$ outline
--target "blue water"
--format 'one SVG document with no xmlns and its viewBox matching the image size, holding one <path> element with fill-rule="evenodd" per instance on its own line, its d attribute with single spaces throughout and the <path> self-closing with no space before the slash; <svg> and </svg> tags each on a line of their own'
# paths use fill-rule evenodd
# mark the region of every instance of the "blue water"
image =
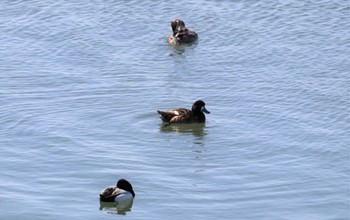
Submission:
<svg viewBox="0 0 350 220">
<path fill-rule="evenodd" d="M 0 2 L 0 201 L 0 219 L 220 219 L 349 219 L 350 195 L 349 183 L 350 107 L 350 5 L 346 0 L 297 1 L 232 1 L 228 0 L 164 1 L 61 1 L 8 1 Z M 155 111 L 179 107 L 191 108 L 193 101 L 203 99 L 209 112 L 206 124 L 163 127 Z M 115 184 L 119 178 L 127 178 L 133 185 L 136 195 L 132 208 L 124 212 L 118 212 L 115 207 L 100 207 L 98 194 L 104 187 Z M 171 33 L 170 20 L 182 18 L 188 27 L 199 34 L 199 42 L 192 45 L 173 47 L 166 44 L 166 36 Z"/>
</svg>

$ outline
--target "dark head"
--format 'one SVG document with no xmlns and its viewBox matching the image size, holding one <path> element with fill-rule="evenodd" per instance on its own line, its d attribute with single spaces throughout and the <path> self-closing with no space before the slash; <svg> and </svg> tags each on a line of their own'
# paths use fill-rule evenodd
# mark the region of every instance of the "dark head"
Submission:
<svg viewBox="0 0 350 220">
<path fill-rule="evenodd" d="M 178 33 L 181 33 L 186 31 L 185 23 L 182 20 L 178 19 L 173 20 L 175 21 L 171 21 L 171 25 L 173 32 L 174 35 Z"/>
<path fill-rule="evenodd" d="M 197 100 L 199 101 L 194 102 L 192 106 L 192 111 L 195 112 L 203 112 L 209 114 L 211 113 L 205 108 L 205 103 L 201 100 Z"/>
<path fill-rule="evenodd" d="M 130 192 L 133 196 L 134 197 L 135 197 L 135 193 L 134 193 L 132 185 L 128 181 L 124 179 L 120 179 L 117 183 L 117 188 L 119 188 Z"/>
</svg>

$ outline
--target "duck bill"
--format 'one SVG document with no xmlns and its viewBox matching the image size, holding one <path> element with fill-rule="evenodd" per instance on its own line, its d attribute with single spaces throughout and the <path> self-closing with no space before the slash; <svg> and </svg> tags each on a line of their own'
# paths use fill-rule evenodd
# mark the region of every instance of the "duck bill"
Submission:
<svg viewBox="0 0 350 220">
<path fill-rule="evenodd" d="M 210 113 L 203 105 L 202 109 L 202 113 L 203 112 L 207 114 L 211 114 Z"/>
</svg>

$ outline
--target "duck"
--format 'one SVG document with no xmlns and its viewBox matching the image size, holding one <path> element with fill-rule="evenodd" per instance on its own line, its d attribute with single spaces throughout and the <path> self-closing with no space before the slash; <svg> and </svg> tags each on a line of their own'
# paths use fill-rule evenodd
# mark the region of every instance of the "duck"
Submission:
<svg viewBox="0 0 350 220">
<path fill-rule="evenodd" d="M 165 126 L 172 125 L 170 124 L 176 123 L 174 124 L 185 123 L 204 123 L 206 120 L 205 114 L 204 116 L 203 112 L 210 115 L 210 112 L 205 108 L 205 104 L 203 100 L 198 100 L 193 103 L 192 108 L 191 110 L 184 108 L 177 108 L 165 111 L 161 111 L 157 110 L 158 113 L 161 120 L 166 123 Z"/>
<path fill-rule="evenodd" d="M 167 39 L 169 44 L 175 44 L 188 43 L 192 43 L 198 40 L 198 36 L 196 32 L 193 31 L 186 28 L 185 25 L 184 21 L 183 21 L 180 19 L 176 19 L 172 21 L 171 22 L 171 26 L 173 33 L 170 35 L 169 35 Z"/>
<path fill-rule="evenodd" d="M 116 185 L 117 186 L 111 186 L 107 187 L 101 191 L 100 196 L 100 201 L 103 202 L 114 202 L 121 203 L 127 201 L 132 201 L 135 196 L 135 191 L 134 193 L 133 188 L 130 182 L 125 179 L 119 179 Z"/>
</svg>

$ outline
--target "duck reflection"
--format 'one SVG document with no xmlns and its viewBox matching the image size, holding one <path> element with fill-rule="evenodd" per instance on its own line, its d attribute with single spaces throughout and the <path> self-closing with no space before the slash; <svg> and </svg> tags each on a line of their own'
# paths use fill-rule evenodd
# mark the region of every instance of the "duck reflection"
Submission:
<svg viewBox="0 0 350 220">
<path fill-rule="evenodd" d="M 169 126 L 165 126 L 162 124 L 161 123 L 160 130 L 161 132 L 168 133 L 172 132 L 181 133 L 193 133 L 191 134 L 197 137 L 204 137 L 206 133 L 205 132 L 204 127 L 205 129 L 205 124 L 203 123 L 196 123 L 194 124 L 173 124 Z"/>
<path fill-rule="evenodd" d="M 180 56 L 184 54 L 185 50 L 185 46 L 177 45 L 171 45 L 172 49 L 172 52 L 168 55 L 173 56 Z"/>
<path fill-rule="evenodd" d="M 130 212 L 133 204 L 133 200 L 124 200 L 126 201 L 116 202 L 106 202 L 100 201 L 100 210 L 108 211 L 107 212 L 107 213 L 112 214 L 126 215 L 128 211 L 129 212 Z"/>
<path fill-rule="evenodd" d="M 171 47 L 171 51 L 169 55 L 169 56 L 178 57 L 183 57 L 185 54 L 187 48 L 191 54 L 192 51 L 193 53 L 193 48 L 197 48 L 196 47 L 198 43 L 196 42 L 194 42 L 194 43 L 182 45 L 174 44 L 176 45 L 171 45 L 169 44 L 170 49 Z"/>
</svg>

